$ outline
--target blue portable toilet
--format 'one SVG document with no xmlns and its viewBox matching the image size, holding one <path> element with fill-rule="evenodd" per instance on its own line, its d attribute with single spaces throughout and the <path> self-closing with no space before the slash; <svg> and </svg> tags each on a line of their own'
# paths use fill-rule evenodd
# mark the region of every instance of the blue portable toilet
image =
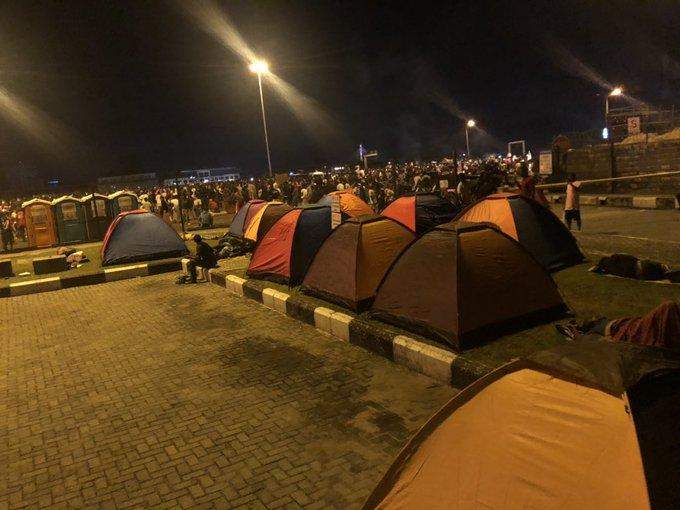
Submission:
<svg viewBox="0 0 680 510">
<path fill-rule="evenodd" d="M 68 244 L 84 242 L 88 240 L 85 213 L 83 204 L 80 199 L 70 196 L 63 196 L 52 201 L 52 206 L 57 229 L 57 234 L 60 244 Z"/>
<path fill-rule="evenodd" d="M 137 195 L 129 191 L 119 191 L 109 195 L 108 197 L 110 210 L 110 217 L 115 218 L 122 212 L 126 212 L 139 209 L 139 201 Z"/>
<path fill-rule="evenodd" d="M 110 208 L 108 204 L 109 201 L 107 196 L 101 194 L 93 193 L 82 198 L 85 214 L 88 239 L 92 241 L 102 240 L 109 226 L 113 219 Z"/>
</svg>

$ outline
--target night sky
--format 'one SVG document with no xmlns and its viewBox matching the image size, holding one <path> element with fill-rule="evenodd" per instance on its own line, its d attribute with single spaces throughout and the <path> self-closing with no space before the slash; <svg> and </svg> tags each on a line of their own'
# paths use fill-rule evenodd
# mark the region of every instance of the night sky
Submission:
<svg viewBox="0 0 680 510">
<path fill-rule="evenodd" d="M 433 158 L 464 149 L 463 118 L 474 117 L 483 130 L 471 133 L 474 152 L 501 150 L 509 140 L 525 138 L 534 150 L 547 147 L 555 133 L 602 128 L 605 86 L 622 84 L 635 99 L 655 105 L 672 105 L 680 90 L 680 1 L 427 2 L 261 1 L 219 3 L 251 48 L 268 60 L 274 73 L 311 99 L 302 116 L 296 115 L 265 81 L 265 92 L 274 170 L 292 170 L 318 164 L 354 161 L 359 142 L 391 159 Z M 144 172 L 172 173 L 182 169 L 237 165 L 247 173 L 260 173 L 266 168 L 256 77 L 247 70 L 246 63 L 187 13 L 189 2 L 140 0 L 40 2 L 4 0 L 0 5 L 0 165 L 10 171 L 22 165 L 36 167 L 44 177 L 59 176 L 66 181 L 88 181 L 99 175 Z"/>
</svg>

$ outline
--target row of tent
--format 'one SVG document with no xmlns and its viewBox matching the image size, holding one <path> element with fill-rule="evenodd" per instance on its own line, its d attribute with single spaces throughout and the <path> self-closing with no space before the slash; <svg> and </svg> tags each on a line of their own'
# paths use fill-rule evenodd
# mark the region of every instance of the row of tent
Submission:
<svg viewBox="0 0 680 510">
<path fill-rule="evenodd" d="M 61 244 L 68 244 L 102 240 L 110 224 L 120 213 L 139 209 L 139 199 L 133 192 L 120 191 L 107 196 L 95 193 L 81 198 L 76 198 L 72 196 L 64 196 L 51 201 L 40 199 L 32 199 L 22 204 L 26 225 L 28 242 L 30 247 L 43 248 Z"/>
<path fill-rule="evenodd" d="M 608 342 L 593 335 L 504 365 L 451 398 L 407 443 L 364 504 L 365 509 L 569 509 L 679 509 L 680 437 L 676 432 L 680 410 L 680 356 L 671 350 Z M 399 198 L 379 216 L 342 212 L 342 224 L 332 229 L 332 210 L 327 204 L 289 210 L 271 209 L 265 228 L 250 229 L 250 237 L 257 244 L 247 273 L 302 287 L 304 291 L 356 310 L 371 308 L 373 316 L 462 348 L 516 326 L 525 326 L 532 320 L 545 320 L 567 309 L 549 273 L 584 260 L 573 237 L 552 212 L 529 199 L 513 194 L 493 195 L 458 213 L 433 194 Z M 249 202 L 236 219 L 232 234 L 244 236 L 252 219 L 272 205 Z"/>
<path fill-rule="evenodd" d="M 376 318 L 462 349 L 499 336 L 505 332 L 557 317 L 568 310 L 549 272 L 580 263 L 583 257 L 573 236 L 551 211 L 530 199 L 514 194 L 493 195 L 460 212 L 437 194 L 422 194 L 400 198 L 388 206 L 380 216 L 373 214 L 369 206 L 351 193 L 337 191 L 313 206 L 291 209 L 281 204 L 256 201 L 247 203 L 236 216 L 230 231 L 232 235 L 245 236 L 257 243 L 246 272 L 251 277 L 267 279 L 292 286 L 301 285 L 302 291 L 359 312 L 367 310 Z M 342 223 L 333 229 L 331 202 L 338 202 Z"/>
</svg>

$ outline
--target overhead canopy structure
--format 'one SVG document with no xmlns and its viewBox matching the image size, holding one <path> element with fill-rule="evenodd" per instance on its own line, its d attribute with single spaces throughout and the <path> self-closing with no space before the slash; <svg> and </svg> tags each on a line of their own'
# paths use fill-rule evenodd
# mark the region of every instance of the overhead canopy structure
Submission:
<svg viewBox="0 0 680 510">
<path fill-rule="evenodd" d="M 457 222 L 438 226 L 420 238 L 401 254 L 381 284 L 372 308 L 372 314 L 382 320 L 449 344 L 458 350 L 473 346 L 485 340 L 496 338 L 508 331 L 526 328 L 537 323 L 551 320 L 565 311 L 566 307 L 549 273 L 518 243 L 489 223 L 471 223 Z"/>
<path fill-rule="evenodd" d="M 247 220 L 251 219 L 256 214 L 259 209 L 263 207 L 266 202 L 263 200 L 252 200 L 247 202 L 241 207 L 232 220 L 229 230 L 229 233 L 237 237 L 243 237 L 248 224 Z"/>
<path fill-rule="evenodd" d="M 373 209 L 364 201 L 350 191 L 336 191 L 325 195 L 316 205 L 332 206 L 334 196 L 335 197 L 339 197 L 340 203 L 340 210 L 345 217 L 357 217 L 374 213 Z"/>
<path fill-rule="evenodd" d="M 498 193 L 486 197 L 464 209 L 456 218 L 457 221 L 490 222 L 496 225 L 505 233 L 522 244 L 546 269 L 553 271 L 581 263 L 584 259 L 575 239 L 568 229 L 551 211 L 534 200 L 518 193 Z"/>
<path fill-rule="evenodd" d="M 310 206 L 291 210 L 280 218 L 269 230 L 260 241 L 253 254 L 247 272 L 248 276 L 267 279 L 293 285 L 300 284 L 316 252 L 331 232 L 331 211 L 329 206 Z"/>
<path fill-rule="evenodd" d="M 303 281 L 303 291 L 337 303 L 357 311 L 363 310 L 373 299 L 378 286 L 391 264 L 406 246 L 415 239 L 415 235 L 402 225 L 390 219 L 374 215 L 370 215 L 350 219 L 335 229 L 318 251 Z"/>
<path fill-rule="evenodd" d="M 244 232 L 244 238 L 257 242 L 262 238 L 275 222 L 292 208 L 285 203 L 273 201 L 275 202 L 266 202 L 255 214 L 249 221 L 247 227 Z"/>
<path fill-rule="evenodd" d="M 419 193 L 412 196 L 404 196 L 397 199 L 389 205 L 383 210 L 382 215 L 399 222 L 418 235 L 422 235 L 436 226 L 453 220 L 458 211 L 455 206 L 437 194 L 431 193 Z"/>
<path fill-rule="evenodd" d="M 669 350 L 618 344 L 586 338 L 503 366 L 459 393 L 428 421 L 403 449 L 365 504 L 364 509 L 519 509 L 599 510 L 604 509 L 680 509 L 680 492 L 676 489 L 680 468 L 680 442 L 677 431 L 677 418 L 680 414 L 680 360 L 677 353 Z"/>
<path fill-rule="evenodd" d="M 105 236 L 101 251 L 102 262 L 103 266 L 184 256 L 189 254 L 187 247 L 176 231 L 156 215 L 143 210 L 136 210 L 122 213 L 117 216 L 111 224 Z"/>
</svg>

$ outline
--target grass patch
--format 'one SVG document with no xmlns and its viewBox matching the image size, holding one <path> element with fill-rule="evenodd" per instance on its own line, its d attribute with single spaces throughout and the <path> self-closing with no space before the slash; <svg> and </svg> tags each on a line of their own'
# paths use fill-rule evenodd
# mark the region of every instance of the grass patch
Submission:
<svg viewBox="0 0 680 510">
<path fill-rule="evenodd" d="M 672 285 L 610 277 L 588 272 L 591 263 L 585 263 L 559 272 L 553 275 L 555 281 L 565 302 L 579 319 L 589 319 L 595 317 L 606 317 L 612 319 L 628 316 L 642 315 L 666 300 L 680 301 L 680 285 Z M 505 335 L 491 342 L 459 353 L 466 358 L 493 368 L 516 358 L 524 357 L 540 350 L 546 349 L 567 341 L 554 327 L 555 321 L 511 334 Z M 257 286 L 273 288 L 294 295 L 301 295 L 317 306 L 322 306 L 349 314 L 356 315 L 339 306 L 301 293 L 298 287 L 290 288 L 284 285 L 262 280 L 251 279 Z M 245 269 L 235 268 L 228 272 L 245 278 Z M 411 333 L 402 332 L 411 337 L 422 338 Z M 435 342 L 425 339 L 429 343 Z"/>
<path fill-rule="evenodd" d="M 57 248 L 55 247 L 53 251 L 49 253 L 26 252 L 20 255 L 12 258 L 12 263 L 14 274 L 18 275 L 23 272 L 28 272 L 31 274 L 24 276 L 15 276 L 10 278 L 0 279 L 0 288 L 4 287 L 8 287 L 10 283 L 56 276 L 61 276 L 65 277 L 70 276 L 91 274 L 96 273 L 101 271 L 101 244 L 80 248 L 76 246 L 73 247 L 84 251 L 90 261 L 84 263 L 79 267 L 60 272 L 41 275 L 34 275 L 32 261 L 36 258 L 40 258 L 52 255 L 56 255 Z"/>
</svg>

